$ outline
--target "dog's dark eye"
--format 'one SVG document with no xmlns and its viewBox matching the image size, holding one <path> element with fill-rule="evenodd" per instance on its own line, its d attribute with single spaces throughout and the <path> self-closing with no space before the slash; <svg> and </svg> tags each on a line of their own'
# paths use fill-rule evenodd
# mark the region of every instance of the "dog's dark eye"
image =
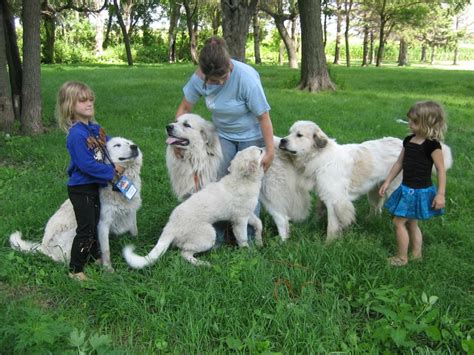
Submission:
<svg viewBox="0 0 474 355">
<path fill-rule="evenodd" d="M 300 138 L 304 136 L 300 133 L 296 133 L 298 134 L 296 135 L 299 139 Z"/>
<path fill-rule="evenodd" d="M 115 144 L 114 147 L 121 147 L 121 144 Z"/>
<path fill-rule="evenodd" d="M 191 124 L 190 126 L 189 123 L 186 122 L 182 125 L 187 128 L 191 128 Z"/>
</svg>

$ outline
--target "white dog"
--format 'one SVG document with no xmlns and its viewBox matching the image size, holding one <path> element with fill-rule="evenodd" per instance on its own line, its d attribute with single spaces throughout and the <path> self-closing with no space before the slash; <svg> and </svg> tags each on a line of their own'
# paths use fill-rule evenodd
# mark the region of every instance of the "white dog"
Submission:
<svg viewBox="0 0 474 355">
<path fill-rule="evenodd" d="M 166 157 L 168 171 L 173 189 L 179 200 L 183 200 L 210 183 L 217 180 L 217 176 L 222 159 L 222 153 L 219 139 L 213 124 L 194 114 L 184 114 L 178 118 L 176 122 L 168 124 L 166 128 L 168 135 L 167 141 L 168 145 Z M 265 208 L 273 218 L 277 226 L 279 234 L 284 241 L 289 237 L 289 221 L 302 221 L 308 216 L 311 203 L 310 191 L 313 189 L 314 179 L 306 179 L 294 168 L 292 156 L 276 149 L 275 158 L 271 166 L 265 175 L 262 184 L 260 199 Z M 280 139 L 275 136 L 275 147 L 278 147 Z"/>
<path fill-rule="evenodd" d="M 348 144 L 340 145 L 334 140 L 329 138 L 313 121 L 298 121 L 291 126 L 289 135 L 281 140 L 280 148 L 295 156 L 295 164 L 308 179 L 314 179 L 316 192 L 319 198 L 326 206 L 328 218 L 327 233 L 327 239 L 331 240 L 337 237 L 342 229 L 355 221 L 355 210 L 352 201 L 367 193 L 371 209 L 376 213 L 380 213 L 384 200 L 378 193 L 379 188 L 387 176 L 389 171 L 397 159 L 402 149 L 402 141 L 397 138 L 388 137 L 380 139 L 367 141 L 360 144 Z M 451 166 L 452 160 L 449 147 L 442 145 L 447 169 Z M 387 192 L 388 197 L 401 182 L 401 173 L 393 182 Z"/>
<path fill-rule="evenodd" d="M 232 161 L 229 169 L 230 173 L 217 182 L 208 184 L 205 188 L 195 193 L 174 209 L 156 245 L 148 255 L 144 257 L 134 254 L 132 245 L 124 248 L 123 254 L 128 264 L 134 268 L 142 268 L 152 264 L 172 245 L 179 248 L 183 257 L 190 262 L 196 265 L 209 264 L 195 258 L 194 254 L 206 251 L 212 248 L 215 244 L 216 234 L 213 223 L 224 220 L 231 221 L 234 233 L 240 247 L 248 246 L 247 237 L 247 223 L 251 224 L 256 230 L 256 242 L 261 245 L 262 225 L 260 219 L 253 213 L 257 203 L 263 175 L 263 170 L 261 163 L 263 156 L 263 149 L 255 147 L 250 147 L 238 153 Z"/>
<path fill-rule="evenodd" d="M 128 232 L 135 237 L 138 233 L 136 218 L 136 214 L 141 205 L 141 198 L 140 194 L 141 186 L 140 171 L 142 163 L 142 155 L 138 147 L 132 141 L 118 137 L 114 137 L 107 142 L 107 150 L 112 161 L 125 167 L 124 175 L 131 181 L 137 190 L 133 198 L 129 200 L 119 192 L 113 191 L 111 185 L 100 189 L 101 212 L 98 227 L 98 234 L 101 251 L 101 262 L 108 271 L 113 271 L 110 258 L 109 239 L 109 232 L 118 235 Z M 28 252 L 40 252 L 50 257 L 55 261 L 69 263 L 72 244 L 76 233 L 77 224 L 72 204 L 68 198 L 49 220 L 46 226 L 42 242 L 32 242 L 23 240 L 21 233 L 17 231 L 10 236 L 11 247 L 18 250 Z"/>
</svg>

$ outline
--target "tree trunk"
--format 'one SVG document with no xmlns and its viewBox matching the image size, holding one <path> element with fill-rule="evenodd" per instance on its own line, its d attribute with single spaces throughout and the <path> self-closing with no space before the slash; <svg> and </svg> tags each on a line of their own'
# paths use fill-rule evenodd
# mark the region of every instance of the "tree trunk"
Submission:
<svg viewBox="0 0 474 355">
<path fill-rule="evenodd" d="M 245 62 L 245 53 L 246 41 L 250 23 L 252 17 L 255 12 L 258 0 L 249 0 L 245 1 L 241 0 L 221 0 L 221 4 L 223 16 L 223 21 L 222 23 L 224 38 L 226 40 L 230 56 L 235 59 L 240 61 Z"/>
<path fill-rule="evenodd" d="M 292 40 L 284 24 L 284 18 L 277 16 L 274 17 L 275 25 L 285 46 L 288 55 L 289 63 L 290 68 L 298 68 L 297 52 L 296 51 L 295 45 Z"/>
<path fill-rule="evenodd" d="M 459 47 L 458 43 L 457 42 L 454 49 L 453 64 L 453 65 L 457 65 L 458 63 Z"/>
<path fill-rule="evenodd" d="M 39 134 L 43 132 L 42 117 L 42 106 L 40 86 L 41 73 L 40 69 L 41 59 L 40 52 L 41 48 L 40 33 L 40 27 L 41 13 L 40 2 L 36 0 L 23 0 L 23 56 L 24 60 L 23 67 L 22 100 L 21 115 L 20 119 L 22 132 L 29 135 Z"/>
<path fill-rule="evenodd" d="M 363 58 L 361 67 L 362 66 L 368 66 L 369 50 L 369 27 L 366 23 L 366 25 L 364 25 L 363 34 L 364 34 L 363 39 Z"/>
<path fill-rule="evenodd" d="M 8 133 L 12 132 L 13 128 L 14 118 L 15 118 L 13 108 L 11 95 L 10 90 L 9 78 L 7 70 L 6 42 L 6 38 L 4 22 L 4 15 L 3 6 L 0 6 L 0 129 L 4 132 Z"/>
<path fill-rule="evenodd" d="M 0 5 L 3 11 L 3 18 L 4 22 L 6 53 L 8 65 L 11 91 L 14 113 L 16 119 L 20 120 L 21 112 L 22 77 L 22 66 L 15 26 L 15 21 L 9 5 L 7 1 L 0 1 Z"/>
<path fill-rule="evenodd" d="M 300 15 L 302 39 L 302 52 L 301 79 L 299 85 L 299 90 L 307 90 L 311 92 L 316 92 L 324 90 L 334 90 L 335 86 L 332 82 L 329 76 L 324 50 L 323 41 L 321 19 L 321 0 L 299 0 L 298 5 Z"/>
<path fill-rule="evenodd" d="M 133 61 L 130 44 L 130 41 L 126 26 L 123 19 L 120 8 L 118 4 L 117 0 L 114 0 L 114 5 L 115 11 L 120 28 L 122 33 L 126 51 L 128 65 L 133 67 Z"/>
<path fill-rule="evenodd" d="M 340 0 L 336 0 L 337 21 L 336 22 L 336 32 L 335 51 L 333 64 L 339 64 L 340 56 L 340 49 L 341 35 L 341 31 L 342 25 L 341 27 L 342 22 L 341 9 L 341 5 Z"/>
<path fill-rule="evenodd" d="M 253 17 L 253 30 L 254 46 L 254 50 L 255 64 L 261 64 L 260 45 L 260 26 L 258 16 L 258 11 L 256 11 Z"/>
<path fill-rule="evenodd" d="M 400 39 L 399 47 L 398 66 L 406 66 L 408 62 L 408 45 L 404 38 L 402 36 Z"/>
<path fill-rule="evenodd" d="M 420 62 L 422 63 L 426 63 L 426 56 L 427 48 L 425 44 L 423 44 L 421 50 L 421 55 Z"/>
<path fill-rule="evenodd" d="M 435 60 L 435 48 L 437 47 L 433 46 L 432 45 L 431 49 L 430 64 L 433 65 Z"/>
<path fill-rule="evenodd" d="M 373 64 L 374 50 L 374 37 L 373 30 L 370 30 L 370 34 L 369 39 L 370 37 L 369 55 L 369 64 Z"/>
<path fill-rule="evenodd" d="M 181 7 L 181 3 L 174 1 L 170 1 L 170 5 L 171 7 L 169 23 L 168 36 L 168 59 L 169 63 L 176 63 L 176 35 L 180 12 Z"/>
<path fill-rule="evenodd" d="M 95 27 L 96 32 L 95 37 L 95 52 L 96 56 L 101 56 L 103 53 L 104 49 L 103 45 L 104 41 L 104 35 L 105 23 L 107 19 L 108 15 L 108 11 L 103 10 L 96 14 L 95 22 L 96 20 Z M 96 7 L 99 7 L 100 5 L 98 1 L 96 1 Z"/>
<path fill-rule="evenodd" d="M 384 54 L 385 38 L 385 32 L 384 34 L 385 28 L 385 24 L 386 22 L 384 18 L 381 18 L 381 21 L 379 35 L 379 45 L 376 58 L 376 65 L 377 67 L 381 66 L 383 59 Z"/>
<path fill-rule="evenodd" d="M 346 66 L 350 68 L 350 51 L 349 36 L 350 20 L 350 16 L 352 5 L 352 0 L 346 0 L 345 3 L 345 21 L 346 23 L 344 37 L 345 35 L 345 40 L 346 60 Z"/>
<path fill-rule="evenodd" d="M 183 5 L 185 9 L 186 17 L 186 23 L 188 31 L 189 38 L 190 44 L 190 53 L 193 64 L 198 64 L 197 45 L 197 19 L 198 13 L 197 2 L 193 9 L 191 8 L 192 2 L 188 0 L 183 1 Z"/>
<path fill-rule="evenodd" d="M 45 42 L 43 46 L 43 59 L 44 63 L 49 64 L 54 63 L 54 55 L 55 39 L 55 35 L 56 25 L 54 17 L 46 15 L 47 16 L 43 16 L 43 21 L 45 32 L 46 37 Z"/>
</svg>

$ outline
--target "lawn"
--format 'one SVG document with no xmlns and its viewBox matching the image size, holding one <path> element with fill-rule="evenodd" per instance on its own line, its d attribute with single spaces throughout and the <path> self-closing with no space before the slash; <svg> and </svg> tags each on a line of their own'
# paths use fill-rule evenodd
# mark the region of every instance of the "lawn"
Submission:
<svg viewBox="0 0 474 355">
<path fill-rule="evenodd" d="M 194 267 L 182 259 L 177 250 L 170 250 L 152 267 L 139 271 L 129 269 L 121 256 L 121 247 L 132 242 L 142 255 L 154 246 L 169 215 L 178 202 L 172 194 L 165 163 L 165 125 L 172 121 L 182 95 L 182 87 L 194 69 L 190 64 L 138 66 L 44 66 L 42 72 L 43 116 L 48 133 L 35 137 L 0 135 L 0 260 L 0 347 L 2 353 L 292 353 L 403 353 L 411 350 L 416 353 L 474 353 L 474 265 L 473 261 L 474 149 L 474 71 L 443 70 L 412 68 L 368 68 L 331 66 L 330 72 L 338 91 L 315 94 L 296 91 L 300 72 L 285 67 L 257 66 L 270 104 L 275 135 L 284 136 L 293 122 L 300 119 L 313 120 L 330 136 L 342 144 L 389 136 L 403 138 L 408 132 L 406 126 L 397 122 L 416 100 L 432 99 L 443 103 L 448 114 L 447 144 L 453 149 L 454 164 L 447 177 L 447 215 L 420 223 L 424 236 L 424 259 L 402 268 L 389 267 L 385 259 L 397 250 L 390 216 L 384 211 L 381 217 L 368 217 L 368 204 L 364 198 L 356 203 L 358 222 L 345 231 L 341 239 L 329 245 L 325 244 L 325 220 L 317 221 L 313 212 L 305 223 L 293 224 L 291 238 L 285 243 L 280 242 L 272 219 L 263 211 L 265 247 L 241 250 L 226 245 L 199 257 L 213 264 L 211 268 Z M 144 155 L 142 207 L 138 214 L 139 237 L 135 239 L 128 235 L 111 239 L 112 259 L 117 272 L 110 274 L 93 265 L 86 270 L 93 280 L 83 285 L 67 278 L 67 268 L 41 255 L 20 254 L 9 249 L 8 236 L 16 230 L 21 230 L 25 238 L 40 241 L 45 223 L 66 198 L 66 169 L 68 161 L 64 134 L 54 127 L 54 103 L 57 89 L 67 79 L 87 82 L 96 93 L 96 116 L 109 135 L 129 138 L 139 145 Z M 201 101 L 194 111 L 208 118 L 209 114 Z"/>
</svg>

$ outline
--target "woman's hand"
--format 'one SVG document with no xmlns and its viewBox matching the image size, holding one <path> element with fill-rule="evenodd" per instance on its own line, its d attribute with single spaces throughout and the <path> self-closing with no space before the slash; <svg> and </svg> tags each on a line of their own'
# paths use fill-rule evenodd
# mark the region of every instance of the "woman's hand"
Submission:
<svg viewBox="0 0 474 355">
<path fill-rule="evenodd" d="M 433 200 L 432 205 L 432 209 L 433 207 L 436 211 L 445 207 L 445 196 L 442 194 L 437 194 Z"/>
<path fill-rule="evenodd" d="M 262 160 L 262 163 L 265 173 L 271 165 L 273 161 L 274 157 L 274 151 L 266 151 L 264 156 Z"/>
</svg>

